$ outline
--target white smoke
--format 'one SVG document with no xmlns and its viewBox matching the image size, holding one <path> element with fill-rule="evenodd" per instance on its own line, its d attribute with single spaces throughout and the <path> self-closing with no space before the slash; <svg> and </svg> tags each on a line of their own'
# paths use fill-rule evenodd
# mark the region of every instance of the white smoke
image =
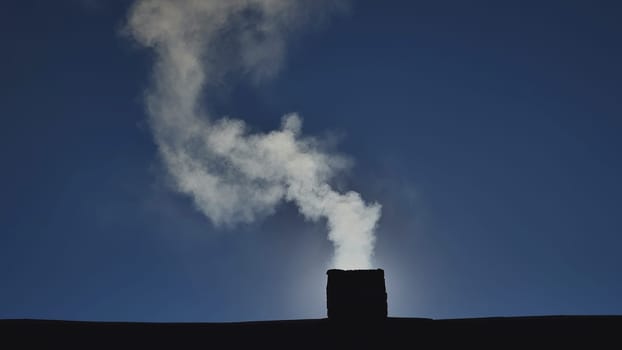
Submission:
<svg viewBox="0 0 622 350">
<path fill-rule="evenodd" d="M 137 0 L 130 11 L 127 26 L 128 33 L 141 44 L 155 50 L 156 56 L 152 85 L 146 95 L 146 104 L 154 137 L 164 162 L 176 184 L 177 190 L 192 197 L 197 207 L 216 225 L 250 222 L 258 217 L 271 214 L 283 200 L 295 203 L 305 218 L 315 221 L 325 218 L 335 250 L 333 265 L 339 268 L 370 268 L 375 238 L 374 230 L 382 209 L 378 203 L 366 204 L 357 192 L 338 193 L 329 186 L 330 179 L 347 165 L 347 160 L 323 150 L 318 140 L 301 135 L 302 119 L 296 114 L 284 115 L 280 129 L 267 133 L 251 133 L 243 121 L 229 118 L 211 119 L 201 97 L 233 73 L 241 73 L 256 81 L 271 77 L 277 72 L 284 58 L 287 37 L 312 19 L 320 18 L 340 7 L 339 2 L 311 0 Z"/>
</svg>

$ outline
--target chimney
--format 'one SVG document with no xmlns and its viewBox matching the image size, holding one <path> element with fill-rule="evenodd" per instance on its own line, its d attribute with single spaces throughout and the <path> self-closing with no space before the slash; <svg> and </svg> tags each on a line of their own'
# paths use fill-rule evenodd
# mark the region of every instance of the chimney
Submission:
<svg viewBox="0 0 622 350">
<path fill-rule="evenodd" d="M 332 269 L 327 271 L 328 278 L 327 285 L 327 306 L 328 318 L 331 320 L 343 320 L 354 321 L 361 320 L 365 321 L 386 319 L 387 315 L 387 295 L 385 286 L 384 273 L 383 269 L 367 270 L 346 270 Z"/>
</svg>

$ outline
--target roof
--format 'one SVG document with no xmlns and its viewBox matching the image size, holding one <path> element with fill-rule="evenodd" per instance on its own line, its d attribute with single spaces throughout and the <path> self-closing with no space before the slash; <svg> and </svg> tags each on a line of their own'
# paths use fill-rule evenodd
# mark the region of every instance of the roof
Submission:
<svg viewBox="0 0 622 350">
<path fill-rule="evenodd" d="M 116 348 L 155 347 L 182 348 L 248 348 L 249 344 L 256 348 L 287 349 L 309 349 L 344 348 L 367 349 L 412 348 L 425 345 L 448 346 L 456 342 L 465 346 L 504 346 L 513 345 L 538 346 L 544 344 L 552 344 L 556 346 L 586 344 L 592 347 L 599 344 L 620 344 L 619 332 L 622 328 L 622 316 L 543 316 L 539 317 L 502 317 L 459 319 L 391 318 L 370 322 L 341 322 L 324 319 L 294 320 L 233 323 L 135 323 L 38 320 L 0 320 L 0 333 L 5 343 L 13 340 L 22 345 L 44 345 L 68 348 L 112 347 Z"/>
</svg>

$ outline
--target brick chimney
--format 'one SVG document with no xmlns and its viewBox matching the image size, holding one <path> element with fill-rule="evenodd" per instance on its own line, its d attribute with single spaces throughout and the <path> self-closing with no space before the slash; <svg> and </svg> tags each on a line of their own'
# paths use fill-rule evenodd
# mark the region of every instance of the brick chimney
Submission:
<svg viewBox="0 0 622 350">
<path fill-rule="evenodd" d="M 383 269 L 367 270 L 344 270 L 332 269 L 327 271 L 328 278 L 327 283 L 327 306 L 328 318 L 331 320 L 365 321 L 386 319 L 387 315 L 387 295 L 385 286 L 384 273 Z"/>
</svg>

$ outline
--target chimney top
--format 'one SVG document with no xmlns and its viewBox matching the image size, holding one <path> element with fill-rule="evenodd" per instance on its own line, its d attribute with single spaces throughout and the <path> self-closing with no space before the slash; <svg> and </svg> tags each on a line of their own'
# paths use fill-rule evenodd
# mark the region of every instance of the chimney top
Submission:
<svg viewBox="0 0 622 350">
<path fill-rule="evenodd" d="M 384 273 L 383 269 L 349 270 L 332 269 L 327 271 L 328 278 L 327 285 L 327 300 L 328 318 L 332 320 L 381 320 L 387 318 L 387 295 L 385 286 Z"/>
</svg>

